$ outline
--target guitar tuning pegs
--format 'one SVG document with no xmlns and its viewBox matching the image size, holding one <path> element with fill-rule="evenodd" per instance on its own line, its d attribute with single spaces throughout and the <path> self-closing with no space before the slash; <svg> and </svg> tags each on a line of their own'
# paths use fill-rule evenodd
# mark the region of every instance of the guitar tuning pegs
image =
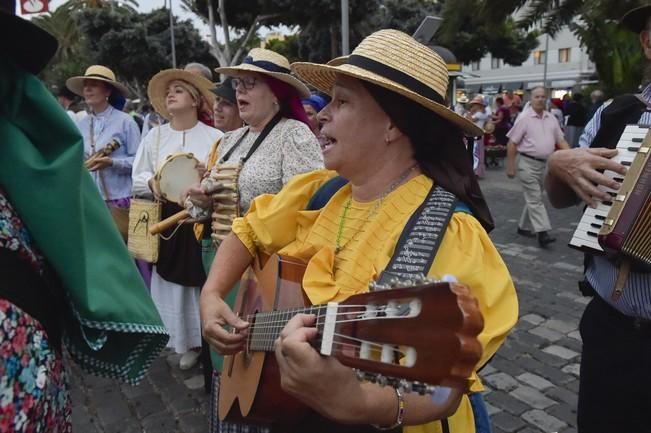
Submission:
<svg viewBox="0 0 651 433">
<path fill-rule="evenodd" d="M 428 385 L 427 384 L 425 393 L 429 395 L 434 395 L 437 389 L 437 386 L 432 385 Z"/>
<path fill-rule="evenodd" d="M 376 282 L 371 282 L 369 285 L 369 290 L 373 292 L 374 291 L 380 291 L 389 290 L 392 288 L 390 284 L 380 284 Z"/>
<path fill-rule="evenodd" d="M 379 374 L 377 375 L 375 375 L 374 382 L 379 385 L 383 387 L 388 385 L 389 381 L 387 377 L 383 375 Z"/>
<path fill-rule="evenodd" d="M 407 393 L 411 393 L 413 390 L 412 382 L 409 381 L 405 379 L 400 379 L 398 385 L 400 389 Z"/>
</svg>

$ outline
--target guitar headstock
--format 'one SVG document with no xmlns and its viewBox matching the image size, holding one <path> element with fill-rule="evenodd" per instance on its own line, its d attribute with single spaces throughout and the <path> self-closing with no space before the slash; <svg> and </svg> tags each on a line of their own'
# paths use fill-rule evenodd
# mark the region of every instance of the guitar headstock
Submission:
<svg viewBox="0 0 651 433">
<path fill-rule="evenodd" d="M 433 384 L 465 389 L 467 381 L 481 355 L 481 346 L 477 338 L 483 327 L 483 320 L 476 300 L 467 287 L 461 284 L 423 279 L 419 281 L 372 287 L 374 291 L 349 297 L 344 303 L 329 303 L 317 327 L 322 331 L 320 353 L 337 357 L 343 364 L 364 372 L 363 378 L 400 387 L 408 391 L 427 393 Z"/>
</svg>

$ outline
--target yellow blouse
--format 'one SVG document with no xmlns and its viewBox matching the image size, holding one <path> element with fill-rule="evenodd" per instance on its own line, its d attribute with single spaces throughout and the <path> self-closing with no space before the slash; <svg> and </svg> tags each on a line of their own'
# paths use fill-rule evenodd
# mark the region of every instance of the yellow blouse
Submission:
<svg viewBox="0 0 651 433">
<path fill-rule="evenodd" d="M 424 200 L 432 186 L 432 180 L 424 175 L 416 176 L 383 198 L 372 202 L 362 203 L 351 198 L 351 188 L 349 184 L 340 189 L 323 209 L 314 211 L 305 210 L 310 199 L 320 186 L 337 173 L 322 170 L 295 176 L 277 195 L 263 195 L 256 198 L 245 216 L 234 221 L 232 229 L 253 255 L 259 250 L 269 254 L 277 253 L 302 259 L 308 263 L 303 282 L 304 289 L 313 304 L 341 301 L 354 294 L 368 291 L 368 286 L 388 264 L 405 225 L 412 214 Z M 518 308 L 516 292 L 507 268 L 483 228 L 473 216 L 462 212 L 454 212 L 428 275 L 439 277 L 449 274 L 470 287 L 480 306 L 484 319 L 484 328 L 479 337 L 483 352 L 479 365 L 483 365 L 493 356 L 517 320 Z M 448 421 L 452 431 L 474 432 L 474 422 L 468 398 L 465 395 L 457 411 Z M 440 422 L 434 422 L 424 426 L 406 427 L 405 432 L 440 432 Z M 484 390 L 477 376 L 475 372 L 470 379 L 472 392 Z M 350 205 L 340 229 L 340 224 L 347 202 Z M 338 236 L 340 251 L 334 255 Z"/>
</svg>

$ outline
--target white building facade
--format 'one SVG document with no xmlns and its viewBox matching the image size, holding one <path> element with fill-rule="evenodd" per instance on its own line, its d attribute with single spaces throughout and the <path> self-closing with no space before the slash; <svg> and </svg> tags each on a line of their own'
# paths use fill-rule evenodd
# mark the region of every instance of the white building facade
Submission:
<svg viewBox="0 0 651 433">
<path fill-rule="evenodd" d="M 462 69 L 466 94 L 470 95 L 480 93 L 489 95 L 497 93 L 501 90 L 526 90 L 538 86 L 544 86 L 546 81 L 546 87 L 552 89 L 551 97 L 560 97 L 569 91 L 594 82 L 596 74 L 595 66 L 589 59 L 587 52 L 581 47 L 578 39 L 566 26 L 553 38 L 542 34 L 538 39 L 539 44 L 531 53 L 528 59 L 521 66 L 513 66 L 505 64 L 501 59 L 492 58 L 490 54 L 486 56 L 479 61 L 464 65 Z M 545 62 L 547 65 L 545 74 Z"/>
</svg>

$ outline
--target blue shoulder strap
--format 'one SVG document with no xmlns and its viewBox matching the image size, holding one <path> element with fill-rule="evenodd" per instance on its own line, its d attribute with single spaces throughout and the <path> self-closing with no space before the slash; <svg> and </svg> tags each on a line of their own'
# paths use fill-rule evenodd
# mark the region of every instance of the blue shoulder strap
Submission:
<svg viewBox="0 0 651 433">
<path fill-rule="evenodd" d="M 314 194 L 311 198 L 305 210 L 321 210 L 328 202 L 342 187 L 348 183 L 348 180 L 340 176 L 335 176 L 323 184 Z"/>
</svg>

